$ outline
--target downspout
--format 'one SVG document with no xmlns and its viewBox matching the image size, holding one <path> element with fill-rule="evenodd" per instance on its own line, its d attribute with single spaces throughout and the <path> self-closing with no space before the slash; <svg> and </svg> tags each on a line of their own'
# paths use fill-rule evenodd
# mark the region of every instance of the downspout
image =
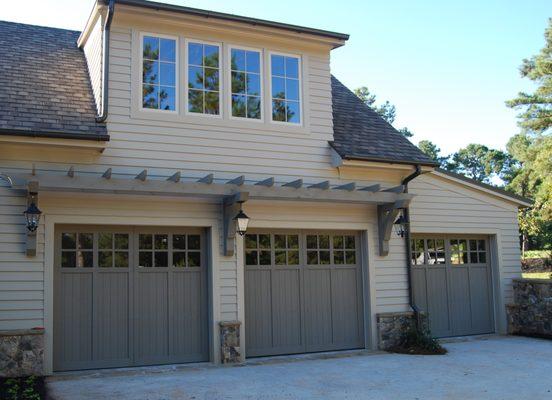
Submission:
<svg viewBox="0 0 552 400">
<path fill-rule="evenodd" d="M 405 208 L 403 211 L 405 222 L 405 243 L 407 251 L 406 252 L 406 264 L 408 272 L 408 282 L 409 304 L 414 313 L 416 328 L 420 330 L 420 311 L 414 301 L 412 284 L 413 280 L 413 270 L 411 264 L 411 238 L 410 223 L 409 208 Z M 404 187 L 404 193 L 408 193 L 408 183 L 420 175 L 421 175 L 421 166 L 419 165 L 415 165 L 415 171 L 402 180 L 402 184 Z"/>
<path fill-rule="evenodd" d="M 95 120 L 99 123 L 102 123 L 106 121 L 108 114 L 108 90 L 109 68 L 109 51 L 110 29 L 113 16 L 115 0 L 109 0 L 107 13 L 103 31 L 103 47 L 102 68 L 103 72 L 102 85 L 102 101 L 101 114 L 96 116 Z"/>
</svg>

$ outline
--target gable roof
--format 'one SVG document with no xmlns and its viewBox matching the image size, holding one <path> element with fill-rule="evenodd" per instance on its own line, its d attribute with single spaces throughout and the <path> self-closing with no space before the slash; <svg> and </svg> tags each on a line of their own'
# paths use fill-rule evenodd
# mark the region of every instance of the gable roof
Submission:
<svg viewBox="0 0 552 400">
<path fill-rule="evenodd" d="M 437 166 L 438 164 L 414 145 L 373 110 L 365 104 L 350 90 L 332 75 L 331 82 L 332 94 L 334 141 L 329 143 L 343 159 L 381 162 Z"/>
<path fill-rule="evenodd" d="M 496 186 L 481 182 L 457 173 L 440 168 L 436 168 L 433 173 L 444 178 L 449 179 L 473 188 L 489 193 L 494 194 L 498 197 L 505 198 L 523 207 L 531 207 L 533 204 L 533 200 L 523 196 L 521 196 Z"/>
<path fill-rule="evenodd" d="M 97 140 L 109 140 L 105 125 L 95 123 L 96 109 L 84 54 L 75 44 L 80 32 L 10 22 L 0 21 L 0 119 L 0 135 L 11 135 Z"/>
</svg>

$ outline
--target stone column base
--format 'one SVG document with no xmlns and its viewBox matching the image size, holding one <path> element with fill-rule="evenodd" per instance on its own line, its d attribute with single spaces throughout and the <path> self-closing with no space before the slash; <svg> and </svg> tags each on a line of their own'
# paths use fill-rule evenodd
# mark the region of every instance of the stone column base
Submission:
<svg viewBox="0 0 552 400">
<path fill-rule="evenodd" d="M 23 330 L 14 330 L 0 331 L 0 377 L 19 377 L 32 375 L 39 376 L 43 375 L 44 371 L 43 366 L 44 342 L 43 329 L 27 329 Z"/>
<path fill-rule="evenodd" d="M 220 329 L 221 351 L 221 364 L 227 364 L 240 363 L 242 359 L 240 344 L 240 328 L 241 322 L 237 321 L 223 321 L 219 323 Z"/>
<path fill-rule="evenodd" d="M 401 337 L 406 330 L 415 326 L 415 316 L 414 312 L 396 312 L 392 313 L 381 313 L 377 314 L 378 348 L 381 350 L 387 350 L 399 344 Z M 419 313 L 422 326 L 425 330 L 427 327 L 427 313 Z"/>
</svg>

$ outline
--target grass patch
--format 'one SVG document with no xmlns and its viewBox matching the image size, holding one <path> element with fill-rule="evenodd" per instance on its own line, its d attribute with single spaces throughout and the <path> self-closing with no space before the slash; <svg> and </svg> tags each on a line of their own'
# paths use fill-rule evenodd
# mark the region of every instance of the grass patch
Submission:
<svg viewBox="0 0 552 400">
<path fill-rule="evenodd" d="M 552 272 L 522 272 L 522 277 L 526 279 L 552 279 Z"/>
<path fill-rule="evenodd" d="M 387 350 L 393 353 L 420 355 L 443 355 L 447 353 L 447 350 L 439 343 L 437 339 L 431 336 L 429 330 L 418 329 L 414 326 L 411 326 L 405 331 L 401 337 L 399 344 Z"/>
<path fill-rule="evenodd" d="M 539 258 L 552 258 L 552 250 L 527 250 L 529 251 L 525 251 L 524 259 Z"/>
<path fill-rule="evenodd" d="M 40 400 L 47 399 L 44 377 L 38 376 L 27 376 L 29 377 L 13 378 L 0 378 L 0 399 L 5 400 Z"/>
</svg>

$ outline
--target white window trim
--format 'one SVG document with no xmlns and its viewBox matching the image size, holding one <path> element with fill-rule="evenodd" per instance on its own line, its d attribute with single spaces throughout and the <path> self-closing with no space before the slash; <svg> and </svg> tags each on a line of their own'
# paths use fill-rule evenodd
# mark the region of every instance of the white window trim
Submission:
<svg viewBox="0 0 552 400">
<path fill-rule="evenodd" d="M 223 91 L 225 89 L 223 80 L 224 72 L 224 61 L 222 57 L 223 42 L 214 42 L 190 38 L 186 38 L 184 41 L 185 45 L 184 60 L 184 85 L 185 87 L 184 112 L 186 116 L 197 117 L 201 117 L 221 119 L 223 118 L 223 112 L 224 108 L 222 103 L 224 98 Z M 189 79 L 188 74 L 188 47 L 189 43 L 197 43 L 207 45 L 214 45 L 218 46 L 219 52 L 219 111 L 218 115 L 212 114 L 190 112 L 188 103 L 189 93 L 188 95 L 189 90 L 188 83 Z"/>
<path fill-rule="evenodd" d="M 139 97 L 140 111 L 153 113 L 174 114 L 179 114 L 179 98 L 180 86 L 179 71 L 180 63 L 179 38 L 176 36 L 162 34 L 150 32 L 140 32 L 139 34 L 140 41 L 139 50 L 139 58 L 140 62 L 139 71 L 139 80 L 140 84 Z M 144 86 L 143 77 L 143 42 L 144 36 L 149 36 L 167 39 L 175 40 L 175 110 L 170 110 L 156 109 L 143 107 L 143 84 Z"/>
<path fill-rule="evenodd" d="M 264 56 L 263 49 L 231 44 L 228 44 L 226 52 L 227 60 L 226 74 L 228 85 L 227 91 L 228 107 L 228 117 L 232 120 L 244 121 L 258 123 L 264 123 L 265 119 L 265 99 L 264 82 L 265 78 L 264 69 Z M 231 74 L 232 70 L 231 65 L 231 53 L 232 49 L 259 52 L 260 66 L 260 98 L 261 102 L 260 106 L 261 112 L 261 118 L 257 119 L 244 117 L 237 117 L 232 115 L 232 86 Z"/>
<path fill-rule="evenodd" d="M 269 122 L 276 125 L 295 126 L 303 126 L 304 116 L 304 110 L 303 103 L 304 105 L 303 82 L 303 66 L 302 57 L 300 54 L 296 54 L 286 53 L 274 51 L 268 51 L 268 97 L 270 100 L 269 109 L 270 113 L 269 118 Z M 299 91 L 299 98 L 300 120 L 298 123 L 294 122 L 280 121 L 274 121 L 272 118 L 273 107 L 272 103 L 272 69 L 271 56 L 276 55 L 298 58 L 298 69 Z"/>
</svg>

